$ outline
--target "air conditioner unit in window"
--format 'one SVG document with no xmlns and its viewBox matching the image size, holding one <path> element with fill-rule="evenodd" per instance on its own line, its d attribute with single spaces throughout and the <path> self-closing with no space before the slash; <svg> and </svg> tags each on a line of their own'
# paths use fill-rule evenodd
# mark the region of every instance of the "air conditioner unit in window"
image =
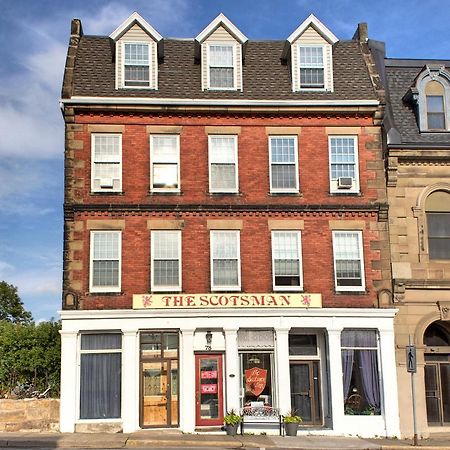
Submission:
<svg viewBox="0 0 450 450">
<path fill-rule="evenodd" d="M 101 178 L 100 181 L 100 187 L 103 188 L 113 188 L 113 182 L 112 178 Z"/>
<path fill-rule="evenodd" d="M 353 178 L 351 177 L 339 177 L 337 180 L 337 185 L 338 189 L 348 189 L 352 188 L 353 184 Z"/>
</svg>

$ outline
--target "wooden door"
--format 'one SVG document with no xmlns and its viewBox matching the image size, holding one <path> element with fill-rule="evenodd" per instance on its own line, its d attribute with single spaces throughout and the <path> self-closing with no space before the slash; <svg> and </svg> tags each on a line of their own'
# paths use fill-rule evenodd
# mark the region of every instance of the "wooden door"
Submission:
<svg viewBox="0 0 450 450">
<path fill-rule="evenodd" d="M 318 425 L 322 425 L 321 398 L 321 392 L 319 372 L 319 361 L 291 361 L 290 366 L 291 396 L 291 408 L 295 410 L 302 418 L 304 424 Z"/>
<path fill-rule="evenodd" d="M 224 416 L 223 405 L 223 354 L 197 354 L 195 358 L 196 374 L 196 425 L 200 426 L 217 425 L 222 425 Z"/>
</svg>

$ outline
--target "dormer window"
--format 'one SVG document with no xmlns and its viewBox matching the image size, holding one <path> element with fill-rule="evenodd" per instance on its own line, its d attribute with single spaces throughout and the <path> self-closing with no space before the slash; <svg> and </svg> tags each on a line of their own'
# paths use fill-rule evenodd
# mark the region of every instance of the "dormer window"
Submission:
<svg viewBox="0 0 450 450">
<path fill-rule="evenodd" d="M 118 27 L 110 36 L 115 45 L 115 89 L 158 89 L 158 58 L 163 55 L 162 36 L 136 12 L 135 12 Z"/>
<path fill-rule="evenodd" d="M 445 119 L 444 104 L 444 100 L 443 96 L 431 95 L 427 96 L 427 114 L 428 128 L 430 129 L 445 130 Z"/>
<path fill-rule="evenodd" d="M 146 87 L 150 86 L 150 62 L 149 45 L 146 43 L 128 43 L 124 42 L 124 83 L 126 87 Z"/>
<path fill-rule="evenodd" d="M 234 89 L 235 70 L 234 57 L 234 45 L 224 44 L 209 44 L 208 48 L 209 58 L 209 89 Z"/>
<path fill-rule="evenodd" d="M 324 89 L 324 71 L 323 46 L 304 46 L 300 45 L 299 47 L 300 89 Z"/>
<path fill-rule="evenodd" d="M 208 90 L 228 90 L 243 91 L 243 77 L 242 72 L 244 45 L 248 40 L 244 34 L 227 18 L 223 14 L 219 14 L 195 39 L 195 52 L 196 58 L 201 62 L 201 88 L 203 91 Z"/>
<path fill-rule="evenodd" d="M 443 66 L 426 65 L 416 78 L 413 84 L 402 99 L 405 101 L 415 103 L 418 121 L 421 132 L 446 132 L 450 131 L 450 72 Z"/>
<path fill-rule="evenodd" d="M 333 91 L 333 46 L 338 40 L 334 34 L 313 15 L 310 15 L 287 39 L 282 55 L 282 59 L 288 62 L 291 67 L 292 81 L 292 88 L 293 92 L 310 90 L 315 91 Z"/>
</svg>

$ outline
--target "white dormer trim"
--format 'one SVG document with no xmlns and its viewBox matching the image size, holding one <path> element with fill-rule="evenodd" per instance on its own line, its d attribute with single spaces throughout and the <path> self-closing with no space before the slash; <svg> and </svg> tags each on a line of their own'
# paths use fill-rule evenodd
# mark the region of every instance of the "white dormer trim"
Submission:
<svg viewBox="0 0 450 450">
<path fill-rule="evenodd" d="M 310 14 L 306 20 L 300 24 L 300 25 L 286 40 L 291 44 L 300 37 L 309 26 L 313 26 L 319 34 L 332 45 L 339 40 L 320 20 L 312 14 Z"/>
<path fill-rule="evenodd" d="M 134 12 L 120 25 L 108 36 L 114 41 L 117 41 L 122 35 L 136 23 L 146 32 L 154 39 L 158 42 L 164 38 L 138 13 Z"/>
<path fill-rule="evenodd" d="M 115 42 L 115 89 L 143 89 L 158 90 L 158 42 L 163 39 L 161 35 L 136 12 L 133 12 L 109 37 Z M 142 85 L 129 82 L 125 85 L 125 46 L 128 45 L 146 45 L 148 50 L 148 70 L 149 72 L 148 85 Z"/>
<path fill-rule="evenodd" d="M 201 31 L 195 39 L 200 43 L 202 43 L 212 33 L 221 25 L 241 44 L 244 44 L 249 39 L 222 13 L 221 12 L 210 24 Z"/>
</svg>

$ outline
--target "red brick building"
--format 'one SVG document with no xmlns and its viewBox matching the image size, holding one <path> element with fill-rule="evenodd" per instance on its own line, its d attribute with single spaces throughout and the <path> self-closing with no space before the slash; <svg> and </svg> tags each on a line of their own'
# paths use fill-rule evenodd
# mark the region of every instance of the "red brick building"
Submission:
<svg viewBox="0 0 450 450">
<path fill-rule="evenodd" d="M 353 41 L 340 40 L 312 15 L 284 41 L 251 41 L 221 14 L 193 40 L 165 39 L 135 12 L 109 36 L 83 36 L 80 20 L 73 20 L 62 95 L 66 134 L 65 171 L 65 229 L 61 413 L 61 431 L 72 431 L 103 427 L 132 431 L 140 428 L 175 426 L 189 433 L 204 426 L 222 426 L 224 413 L 234 408 L 245 414 L 245 426 L 266 431 L 276 429 L 278 417 L 294 407 L 301 413 L 306 430 L 317 432 L 386 435 L 399 434 L 395 386 L 382 383 L 384 378 L 394 381 L 393 311 L 390 306 L 390 279 L 385 180 L 380 125 L 383 113 L 383 96 L 364 38 L 364 27 L 359 27 Z"/>
</svg>

